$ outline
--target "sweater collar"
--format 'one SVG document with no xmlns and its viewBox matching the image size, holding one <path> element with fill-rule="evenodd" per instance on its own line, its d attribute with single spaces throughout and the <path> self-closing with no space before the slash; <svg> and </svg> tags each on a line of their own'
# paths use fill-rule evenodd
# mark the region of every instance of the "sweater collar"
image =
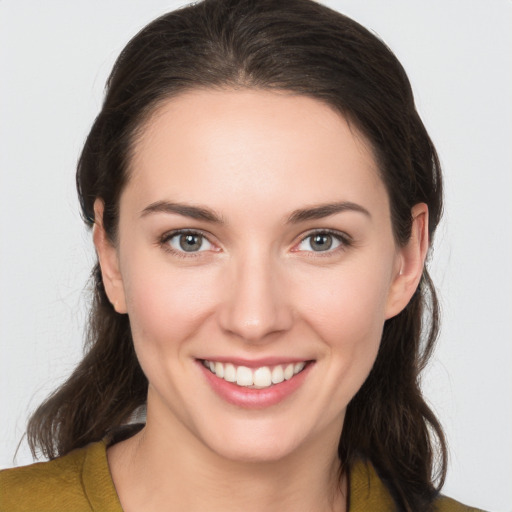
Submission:
<svg viewBox="0 0 512 512">
<path fill-rule="evenodd" d="M 113 512 L 123 512 L 111 475 L 106 454 L 107 447 L 119 440 L 109 437 L 97 443 L 93 443 L 88 447 L 82 470 L 82 476 L 85 493 L 94 512 L 103 512 L 107 510 Z M 349 496 L 347 512 L 367 512 L 371 510 L 378 510 L 382 512 L 391 511 L 395 509 L 394 503 L 388 490 L 377 474 L 370 462 L 358 459 L 349 470 Z"/>
</svg>

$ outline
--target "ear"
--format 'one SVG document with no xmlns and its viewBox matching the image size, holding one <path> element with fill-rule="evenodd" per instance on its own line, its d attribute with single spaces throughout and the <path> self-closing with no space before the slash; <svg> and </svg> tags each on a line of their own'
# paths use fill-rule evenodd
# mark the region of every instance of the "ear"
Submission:
<svg viewBox="0 0 512 512">
<path fill-rule="evenodd" d="M 125 296 L 123 283 L 119 265 L 119 260 L 117 250 L 110 240 L 103 226 L 103 222 L 104 202 L 99 198 L 95 200 L 94 207 L 95 217 L 93 231 L 93 238 L 100 265 L 104 287 L 109 300 L 117 312 L 122 314 L 127 313 Z"/>
<path fill-rule="evenodd" d="M 411 236 L 405 246 L 399 248 L 396 268 L 395 272 L 388 296 L 386 315 L 386 319 L 390 318 L 398 314 L 406 307 L 417 288 L 422 277 L 425 261 L 429 246 L 428 221 L 428 206 L 424 203 L 419 203 L 414 206 L 411 211 L 412 219 Z"/>
</svg>

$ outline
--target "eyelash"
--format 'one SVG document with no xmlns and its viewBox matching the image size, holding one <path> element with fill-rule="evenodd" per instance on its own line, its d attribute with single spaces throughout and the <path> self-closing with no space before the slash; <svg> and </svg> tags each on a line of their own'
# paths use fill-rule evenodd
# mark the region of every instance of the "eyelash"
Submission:
<svg viewBox="0 0 512 512">
<path fill-rule="evenodd" d="M 327 257 L 339 252 L 346 250 L 353 245 L 353 241 L 351 237 L 345 233 L 339 231 L 328 229 L 316 229 L 302 236 L 300 240 L 294 247 L 296 247 L 307 241 L 307 240 L 319 235 L 324 235 L 331 236 L 335 241 L 339 242 L 339 246 L 332 249 L 329 248 L 324 251 L 302 251 L 310 257 Z M 300 250 L 294 249 L 293 252 L 301 252 Z"/>
<path fill-rule="evenodd" d="M 291 252 L 303 252 L 308 254 L 308 257 L 325 257 L 347 249 L 353 245 L 353 241 L 349 235 L 335 230 L 327 229 L 318 229 L 310 232 L 301 237 L 299 242 L 295 245 Z M 204 240 L 213 245 L 206 234 L 200 230 L 186 229 L 181 229 L 166 233 L 159 239 L 159 245 L 166 251 L 180 258 L 192 258 L 200 256 L 200 253 L 207 251 L 189 251 L 191 252 L 177 250 L 172 247 L 169 242 L 174 238 L 183 235 L 199 236 Z M 328 248 L 326 251 L 301 251 L 295 248 L 313 237 L 320 235 L 325 235 L 330 236 L 340 244 L 333 249 Z"/>
<path fill-rule="evenodd" d="M 169 242 L 174 238 L 183 235 L 189 235 L 201 237 L 204 240 L 213 245 L 203 231 L 188 229 L 179 229 L 181 230 L 176 230 L 166 233 L 161 237 L 159 241 L 159 245 L 166 251 L 178 257 L 185 258 L 192 258 L 200 256 L 200 252 L 201 253 L 206 251 L 189 251 L 191 252 L 177 250 L 172 247 Z"/>
</svg>

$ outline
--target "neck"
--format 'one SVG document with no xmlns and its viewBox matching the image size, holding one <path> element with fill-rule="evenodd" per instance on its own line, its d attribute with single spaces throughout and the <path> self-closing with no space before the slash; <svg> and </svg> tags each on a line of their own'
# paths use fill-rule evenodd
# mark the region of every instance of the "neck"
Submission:
<svg viewBox="0 0 512 512">
<path fill-rule="evenodd" d="M 125 512 L 140 510 L 155 511 L 207 510 L 213 512 L 252 511 L 279 512 L 291 510 L 298 512 L 314 510 L 344 512 L 346 508 L 347 487 L 345 474 L 340 478 L 340 465 L 337 453 L 339 430 L 337 425 L 337 435 L 326 435 L 277 460 L 267 461 L 231 460 L 221 456 L 211 450 L 180 425 L 164 429 L 148 415 L 148 422 L 143 430 L 131 438 L 110 448 L 108 456 L 115 485 Z"/>
</svg>

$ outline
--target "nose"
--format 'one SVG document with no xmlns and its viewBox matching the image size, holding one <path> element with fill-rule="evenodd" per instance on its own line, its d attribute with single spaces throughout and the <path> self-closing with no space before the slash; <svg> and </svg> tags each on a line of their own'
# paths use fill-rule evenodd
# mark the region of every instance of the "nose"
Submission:
<svg viewBox="0 0 512 512">
<path fill-rule="evenodd" d="M 251 256 L 247 255 L 230 265 L 229 276 L 223 284 L 224 290 L 224 299 L 219 312 L 219 322 L 222 330 L 247 342 L 263 344 L 273 339 L 280 333 L 284 333 L 291 328 L 293 321 L 293 313 L 287 298 L 279 262 L 273 262 L 271 256 L 258 254 Z"/>
</svg>

